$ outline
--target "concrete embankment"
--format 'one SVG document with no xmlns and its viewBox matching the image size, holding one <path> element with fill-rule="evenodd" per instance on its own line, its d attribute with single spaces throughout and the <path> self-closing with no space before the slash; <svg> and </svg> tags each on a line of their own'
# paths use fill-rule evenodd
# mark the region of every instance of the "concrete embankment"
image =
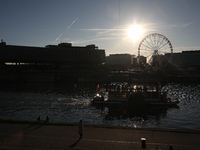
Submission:
<svg viewBox="0 0 200 150">
<path fill-rule="evenodd" d="M 143 149 L 141 145 L 141 138 L 146 138 L 146 150 L 166 150 L 170 149 L 170 145 L 174 150 L 200 150 L 200 132 L 196 131 L 183 131 L 171 130 L 149 129 L 140 129 L 121 127 L 98 126 L 90 125 L 85 125 L 83 133 L 83 138 L 79 139 L 78 128 L 77 124 L 62 124 L 40 123 L 19 123 L 7 122 L 3 121 L 5 122 L 0 122 L 0 149 L 22 149 L 26 150 L 33 149 L 55 149 L 66 150 L 68 149 L 93 150 L 139 150 Z"/>
</svg>

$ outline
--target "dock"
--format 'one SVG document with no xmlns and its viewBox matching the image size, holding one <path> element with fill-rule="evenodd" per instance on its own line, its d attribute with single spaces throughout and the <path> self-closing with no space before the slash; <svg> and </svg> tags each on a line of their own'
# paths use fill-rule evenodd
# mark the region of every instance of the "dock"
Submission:
<svg viewBox="0 0 200 150">
<path fill-rule="evenodd" d="M 72 149 L 83 150 L 142 150 L 142 144 L 141 137 L 146 139 L 145 143 L 146 147 L 145 150 L 167 150 L 171 149 L 176 150 L 200 150 L 200 131 L 184 131 L 164 129 L 154 129 L 123 127 L 100 126 L 90 125 L 85 125 L 83 133 L 83 136 L 80 140 L 78 132 L 78 127 L 76 124 L 72 125 L 54 125 L 46 123 L 42 124 L 34 123 L 18 123 L 0 122 L 0 149 L 3 150 L 7 149 L 34 150 L 50 149 L 53 150 L 68 150 Z"/>
</svg>

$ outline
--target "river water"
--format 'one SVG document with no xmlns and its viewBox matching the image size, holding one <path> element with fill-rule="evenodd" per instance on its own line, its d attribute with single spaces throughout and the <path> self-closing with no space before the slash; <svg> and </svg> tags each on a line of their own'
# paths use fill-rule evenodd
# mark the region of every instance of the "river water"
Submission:
<svg viewBox="0 0 200 150">
<path fill-rule="evenodd" d="M 200 85 L 183 85 L 170 83 L 165 85 L 163 89 L 168 91 L 168 98 L 177 99 L 181 102 L 175 107 L 157 107 L 159 106 L 143 107 L 138 108 L 136 107 L 108 106 L 91 105 L 91 101 L 96 89 L 96 85 L 92 84 L 68 85 L 65 84 L 61 85 L 57 85 L 49 83 L 31 83 L 22 85 L 10 84 L 1 84 L 0 89 L 0 118 L 26 119 L 27 120 L 36 120 L 39 115 L 44 120 L 48 114 L 51 122 L 77 123 L 81 118 L 85 124 L 105 125 L 112 126 L 121 126 L 137 128 L 158 128 L 167 129 L 190 130 L 200 131 Z"/>
</svg>

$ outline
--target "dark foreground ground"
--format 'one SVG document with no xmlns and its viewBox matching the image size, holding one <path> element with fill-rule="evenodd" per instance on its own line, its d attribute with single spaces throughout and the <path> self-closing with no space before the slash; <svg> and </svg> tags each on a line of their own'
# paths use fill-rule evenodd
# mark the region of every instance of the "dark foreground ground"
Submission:
<svg viewBox="0 0 200 150">
<path fill-rule="evenodd" d="M 172 130 L 140 129 L 124 128 L 110 127 L 88 126 L 90 125 L 85 126 L 82 139 L 79 139 L 78 130 L 78 126 L 60 125 L 43 124 L 31 123 L 10 123 L 0 122 L 0 150 L 12 149 L 27 150 L 55 149 L 62 150 L 66 150 L 70 149 L 79 150 L 142 150 L 141 143 L 141 138 L 146 138 L 146 150 L 169 150 L 169 147 L 172 146 L 173 150 L 200 150 L 200 132 L 178 131 Z"/>
</svg>

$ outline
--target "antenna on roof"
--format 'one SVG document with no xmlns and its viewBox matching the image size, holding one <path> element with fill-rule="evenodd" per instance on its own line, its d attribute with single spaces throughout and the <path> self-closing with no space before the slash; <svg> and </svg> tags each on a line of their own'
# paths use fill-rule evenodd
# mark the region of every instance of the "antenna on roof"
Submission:
<svg viewBox="0 0 200 150">
<path fill-rule="evenodd" d="M 120 0 L 119 1 L 119 27 L 120 25 Z M 120 33 L 119 36 L 119 52 L 121 50 L 120 47 L 121 43 L 120 45 Z"/>
</svg>

